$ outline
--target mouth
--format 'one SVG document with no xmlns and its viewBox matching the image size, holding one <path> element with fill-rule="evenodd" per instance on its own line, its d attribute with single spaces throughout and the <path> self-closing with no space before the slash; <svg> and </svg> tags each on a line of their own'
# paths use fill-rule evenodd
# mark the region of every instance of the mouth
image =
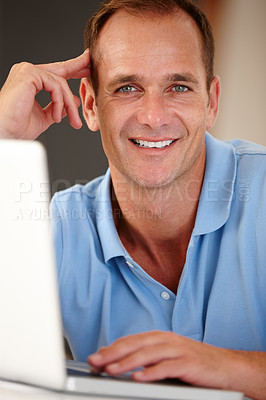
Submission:
<svg viewBox="0 0 266 400">
<path fill-rule="evenodd" d="M 135 139 L 131 139 L 129 140 L 137 146 L 143 148 L 152 148 L 161 149 L 165 148 L 169 146 L 177 140 L 171 140 L 159 141 L 153 142 L 155 141 L 147 141 Z"/>
</svg>

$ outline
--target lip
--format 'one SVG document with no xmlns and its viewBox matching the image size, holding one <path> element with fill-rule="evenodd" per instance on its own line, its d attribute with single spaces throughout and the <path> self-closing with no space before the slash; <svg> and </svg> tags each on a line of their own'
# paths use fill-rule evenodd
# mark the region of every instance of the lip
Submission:
<svg viewBox="0 0 266 400">
<path fill-rule="evenodd" d="M 179 139 L 173 138 L 175 139 L 165 138 L 158 138 L 154 139 L 148 138 L 150 139 L 144 138 L 130 138 L 128 139 L 130 143 L 134 148 L 143 152 L 147 152 L 150 153 L 154 152 L 155 153 L 169 151 L 167 150 L 171 149 L 178 140 Z M 139 146 L 132 141 L 134 140 L 138 140 L 150 142 L 154 142 L 173 141 L 170 145 L 161 148 L 149 147 L 151 148 L 145 147 L 143 147 Z"/>
<path fill-rule="evenodd" d="M 129 139 L 130 141 L 134 140 L 138 140 L 150 142 L 154 142 L 167 141 L 175 141 L 179 139 L 176 138 L 171 138 L 167 137 L 157 138 L 158 137 L 154 138 L 148 137 L 149 138 L 141 137 L 130 137 Z"/>
</svg>

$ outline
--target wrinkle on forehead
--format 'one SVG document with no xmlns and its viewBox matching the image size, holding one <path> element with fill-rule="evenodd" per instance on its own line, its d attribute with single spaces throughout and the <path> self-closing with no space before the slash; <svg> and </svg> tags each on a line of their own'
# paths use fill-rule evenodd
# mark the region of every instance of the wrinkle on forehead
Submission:
<svg viewBox="0 0 266 400">
<path fill-rule="evenodd" d="M 181 9 L 177 8 L 176 12 L 170 14 L 172 15 L 154 13 L 154 12 L 136 15 L 123 11 L 116 12 L 106 23 L 103 27 L 100 33 L 95 47 L 94 56 L 94 64 L 105 61 L 108 56 L 116 56 L 127 57 L 129 51 L 128 46 L 135 48 L 138 46 L 138 41 L 136 42 L 135 38 L 136 34 L 139 33 L 140 39 L 141 42 L 141 32 L 143 31 L 143 38 L 145 34 L 145 41 L 150 43 L 149 50 L 149 54 L 152 56 L 159 56 L 168 55 L 167 51 L 163 54 L 158 52 L 158 51 L 154 41 L 165 40 L 164 33 L 166 30 L 170 34 L 169 30 L 164 22 L 168 19 L 175 19 L 176 24 L 182 25 L 183 29 L 186 27 L 186 31 L 190 33 L 190 41 L 186 40 L 186 46 L 189 46 L 190 42 L 194 44 L 197 42 L 201 53 L 202 51 L 202 40 L 201 33 L 196 23 L 191 16 Z M 153 36 L 154 23 L 156 27 L 156 37 Z M 136 59 L 145 55 L 145 54 L 133 55 Z M 138 33 L 135 29 L 136 23 L 138 26 Z M 151 26 L 151 30 L 146 29 L 149 24 Z M 170 42 L 165 42 L 166 47 Z M 112 55 L 108 50 L 113 50 Z M 132 24 L 130 24 L 130 19 L 132 20 Z"/>
</svg>

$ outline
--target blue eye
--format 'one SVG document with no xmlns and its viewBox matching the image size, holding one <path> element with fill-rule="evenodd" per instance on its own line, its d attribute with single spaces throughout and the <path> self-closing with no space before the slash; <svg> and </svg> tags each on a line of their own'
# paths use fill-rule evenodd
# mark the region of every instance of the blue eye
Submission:
<svg viewBox="0 0 266 400">
<path fill-rule="evenodd" d="M 183 85 L 175 85 L 172 89 L 173 91 L 178 92 L 185 92 L 189 90 L 189 88 Z"/>
<path fill-rule="evenodd" d="M 129 93 L 137 90 L 137 89 L 130 85 L 126 85 L 122 87 L 118 90 L 118 92 Z"/>
</svg>

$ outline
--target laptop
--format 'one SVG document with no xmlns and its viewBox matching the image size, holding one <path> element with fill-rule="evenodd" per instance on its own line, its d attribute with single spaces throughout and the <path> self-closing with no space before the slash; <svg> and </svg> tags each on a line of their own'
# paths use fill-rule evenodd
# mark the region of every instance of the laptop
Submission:
<svg viewBox="0 0 266 400">
<path fill-rule="evenodd" d="M 69 361 L 70 369 L 81 374 L 77 376 L 67 376 L 60 310 L 54 254 L 50 228 L 49 205 L 50 197 L 46 153 L 43 146 L 38 142 L 0 139 L 0 180 L 1 184 L 0 205 L 0 361 L 0 379 L 41 387 L 53 391 L 78 393 L 115 398 L 206 400 L 239 400 L 244 398 L 241 393 L 200 388 L 174 382 L 138 383 L 128 379 L 113 378 L 106 376 L 94 376 L 90 374 L 88 365 Z"/>
</svg>

